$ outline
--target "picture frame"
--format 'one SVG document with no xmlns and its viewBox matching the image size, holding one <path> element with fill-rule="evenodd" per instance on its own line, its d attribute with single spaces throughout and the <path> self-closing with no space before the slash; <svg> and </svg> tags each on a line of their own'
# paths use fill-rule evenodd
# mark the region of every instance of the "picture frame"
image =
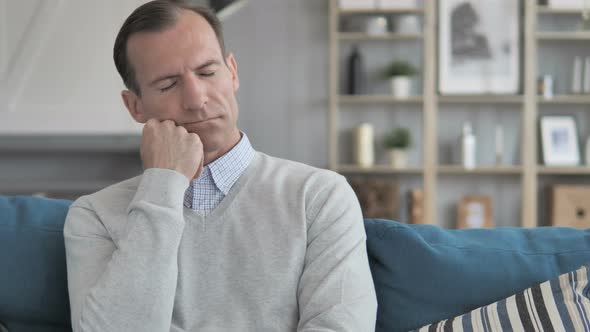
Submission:
<svg viewBox="0 0 590 332">
<path fill-rule="evenodd" d="M 549 166 L 575 166 L 580 164 L 580 157 L 579 140 L 575 118 L 572 116 L 542 116 L 540 119 L 540 131 L 542 148 L 543 164 Z"/>
<path fill-rule="evenodd" d="M 508 0 L 482 1 L 473 0 L 439 0 L 439 92 L 444 95 L 461 94 L 517 94 L 520 87 L 520 1 Z"/>
<path fill-rule="evenodd" d="M 476 195 L 468 195 L 461 199 L 458 204 L 458 212 L 457 229 L 483 228 L 490 228 L 494 227 L 492 207 L 492 200 L 490 196 Z"/>
</svg>

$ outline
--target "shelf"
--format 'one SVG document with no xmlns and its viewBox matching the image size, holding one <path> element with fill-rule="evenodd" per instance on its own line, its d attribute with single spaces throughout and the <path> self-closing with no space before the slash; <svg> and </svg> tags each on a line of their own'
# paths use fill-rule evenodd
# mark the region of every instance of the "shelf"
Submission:
<svg viewBox="0 0 590 332">
<path fill-rule="evenodd" d="M 397 98 L 391 95 L 338 95 L 338 101 L 342 104 L 371 104 L 375 103 L 386 104 L 422 104 L 423 100 L 422 96 L 412 96 L 405 98 Z"/>
<path fill-rule="evenodd" d="M 422 168 L 416 167 L 410 167 L 398 169 L 393 168 L 388 165 L 375 165 L 371 167 L 362 167 L 355 165 L 339 165 L 337 171 L 341 173 L 369 174 L 414 174 L 419 175 L 423 172 Z"/>
<path fill-rule="evenodd" d="M 581 41 L 590 40 L 590 32 L 586 31 L 580 31 L 578 32 L 536 32 L 536 36 L 538 40 L 555 41 L 572 41 L 579 40 Z"/>
<path fill-rule="evenodd" d="M 518 104 L 523 102 L 524 98 L 522 95 L 500 95 L 487 94 L 483 95 L 440 95 L 438 98 L 439 102 L 446 103 L 471 103 L 469 104 L 478 103 L 503 104 Z"/>
<path fill-rule="evenodd" d="M 139 149 L 141 141 L 141 135 L 0 135 L 0 151 L 5 152 L 16 152 L 20 153 L 25 152 L 53 153 L 58 152 L 95 152 L 118 153 L 135 153 L 139 155 Z"/>
<path fill-rule="evenodd" d="M 66 181 L 38 181 L 27 179 L 28 180 L 4 182 L 0 181 L 0 186 L 2 193 L 21 194 L 29 194 L 39 192 L 44 192 L 52 194 L 88 193 L 92 193 L 118 182 L 116 181 L 89 181 L 85 180 L 65 182 Z"/>
<path fill-rule="evenodd" d="M 557 95 L 550 99 L 546 99 L 542 97 L 538 97 L 538 102 L 541 104 L 585 104 L 590 105 L 590 94 L 582 95 Z"/>
<path fill-rule="evenodd" d="M 473 174 L 482 175 L 486 174 L 495 175 L 520 175 L 522 172 L 522 166 L 480 166 L 473 169 L 466 169 L 459 165 L 438 165 L 438 172 L 442 174 L 455 174 L 462 175 Z"/>
<path fill-rule="evenodd" d="M 381 9 L 377 8 L 375 9 L 339 9 L 339 15 L 354 15 L 371 14 L 369 15 L 378 14 L 409 14 L 424 15 L 424 8 L 405 8 L 385 9 Z"/>
<path fill-rule="evenodd" d="M 404 34 L 393 33 L 389 33 L 378 35 L 371 35 L 366 33 L 358 32 L 339 32 L 338 35 L 338 39 L 342 41 L 380 41 L 413 40 L 418 40 L 422 39 L 423 35 L 422 33 Z"/>
<path fill-rule="evenodd" d="M 590 167 L 582 166 L 572 166 L 568 167 L 564 166 L 560 167 L 552 166 L 538 166 L 538 174 L 551 175 L 590 175 Z"/>
<path fill-rule="evenodd" d="M 547 6 L 538 6 L 537 9 L 537 13 L 540 14 L 560 14 L 558 15 L 564 14 L 568 15 L 573 14 L 582 15 L 583 11 L 582 9 L 566 8 L 554 8 Z"/>
</svg>

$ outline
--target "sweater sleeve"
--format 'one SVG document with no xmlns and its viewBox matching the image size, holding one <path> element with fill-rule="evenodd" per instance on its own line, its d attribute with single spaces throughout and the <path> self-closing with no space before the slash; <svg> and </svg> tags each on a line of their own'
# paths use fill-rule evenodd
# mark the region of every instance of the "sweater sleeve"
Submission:
<svg viewBox="0 0 590 332">
<path fill-rule="evenodd" d="M 375 331 L 377 304 L 375 291 L 369 266 L 366 248 L 366 237 L 361 210 L 356 196 L 344 178 L 339 175 L 324 177 L 332 182 L 322 184 L 322 188 L 313 198 L 307 213 L 308 227 L 307 247 L 304 268 L 299 284 L 298 295 L 300 318 L 298 330 L 302 332 L 323 331 L 352 331 L 356 332 Z"/>
<path fill-rule="evenodd" d="M 170 170 L 156 169 L 146 169 L 134 197 L 127 209 L 126 224 L 116 244 L 107 231 L 104 222 L 93 208 L 90 200 L 84 197 L 73 204 L 67 216 L 64 231 L 72 325 L 74 331 L 169 331 L 171 323 L 177 280 L 177 254 L 184 227 L 182 199 L 189 182 L 182 174 Z"/>
</svg>

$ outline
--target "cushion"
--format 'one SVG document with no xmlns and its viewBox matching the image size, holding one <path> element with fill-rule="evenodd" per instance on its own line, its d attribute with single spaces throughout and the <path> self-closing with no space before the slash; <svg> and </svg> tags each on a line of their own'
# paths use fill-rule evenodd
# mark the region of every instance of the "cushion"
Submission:
<svg viewBox="0 0 590 332">
<path fill-rule="evenodd" d="M 1 264 L 0 283 L 0 321 L 11 331 L 37 331 L 35 326 L 49 325 L 54 326 L 56 330 L 63 330 L 56 327 L 70 325 L 63 226 L 71 201 L 20 196 L 0 196 L 0 260 Z M 28 324 L 29 328 L 22 327 Z"/>
<path fill-rule="evenodd" d="M 538 283 L 551 279 L 585 264 L 590 256 L 590 231 L 570 228 L 546 227 L 528 229 L 520 228 L 511 228 L 448 230 L 432 225 L 408 225 L 388 220 L 365 219 L 369 260 L 378 300 L 377 326 L 376 331 L 408 331 L 428 324 L 459 315 L 500 300 Z"/>
<path fill-rule="evenodd" d="M 588 275 L 590 266 L 586 265 L 575 271 L 563 274 L 556 278 L 534 286 L 500 301 L 496 302 L 485 307 L 476 309 L 467 314 L 423 327 L 417 331 L 421 332 L 436 331 L 562 331 L 584 331 L 590 327 L 590 305 Z"/>
</svg>

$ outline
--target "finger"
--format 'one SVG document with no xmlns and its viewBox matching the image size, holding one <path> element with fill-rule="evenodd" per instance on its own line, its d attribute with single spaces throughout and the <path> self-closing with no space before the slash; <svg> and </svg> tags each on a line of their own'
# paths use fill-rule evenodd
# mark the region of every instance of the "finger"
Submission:
<svg viewBox="0 0 590 332">
<path fill-rule="evenodd" d="M 204 164 L 204 155 L 203 155 L 199 164 L 199 166 L 195 175 L 193 179 L 198 179 L 202 173 L 203 172 Z"/>
</svg>

